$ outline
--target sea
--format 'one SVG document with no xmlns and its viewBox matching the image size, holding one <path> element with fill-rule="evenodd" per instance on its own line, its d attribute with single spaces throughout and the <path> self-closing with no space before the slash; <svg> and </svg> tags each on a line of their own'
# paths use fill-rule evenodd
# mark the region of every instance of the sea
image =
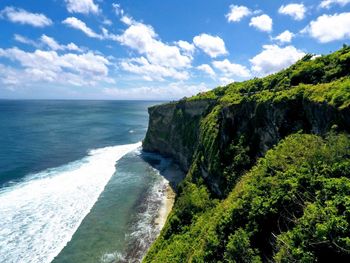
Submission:
<svg viewBox="0 0 350 263">
<path fill-rule="evenodd" d="M 154 223 L 165 197 L 167 185 L 178 169 L 172 160 L 164 158 L 153 153 L 142 152 L 141 143 L 145 136 L 148 124 L 147 107 L 162 103 L 158 101 L 88 101 L 48 100 L 0 100 L 0 263 L 53 263 L 139 262 L 160 231 L 160 226 Z"/>
</svg>

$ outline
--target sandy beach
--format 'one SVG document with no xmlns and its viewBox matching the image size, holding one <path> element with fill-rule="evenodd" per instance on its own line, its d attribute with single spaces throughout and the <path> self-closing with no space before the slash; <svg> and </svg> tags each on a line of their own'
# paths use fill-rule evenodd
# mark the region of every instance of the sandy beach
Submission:
<svg viewBox="0 0 350 263">
<path fill-rule="evenodd" d="M 161 230 L 164 226 L 168 216 L 171 211 L 174 204 L 175 198 L 175 193 L 171 186 L 168 183 L 164 191 L 164 199 L 163 199 L 161 207 L 160 207 L 158 215 L 156 219 L 155 218 L 155 223 Z"/>
</svg>

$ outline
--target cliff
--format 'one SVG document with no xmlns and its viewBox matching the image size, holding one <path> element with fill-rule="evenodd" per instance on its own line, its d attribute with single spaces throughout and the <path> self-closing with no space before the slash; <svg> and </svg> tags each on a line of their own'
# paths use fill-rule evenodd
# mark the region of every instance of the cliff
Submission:
<svg viewBox="0 0 350 263">
<path fill-rule="evenodd" d="M 288 261 L 301 260 L 309 254 L 309 259 L 321 261 L 321 249 L 315 244 L 316 250 L 311 246 L 299 247 L 294 243 L 287 248 L 284 244 L 292 241 L 290 234 L 298 228 L 306 213 L 308 204 L 318 202 L 317 198 L 307 199 L 304 195 L 312 192 L 316 196 L 319 189 L 314 187 L 306 192 L 301 190 L 296 194 L 304 197 L 296 202 L 303 208 L 298 207 L 295 200 L 283 205 L 275 206 L 283 196 L 291 196 L 291 188 L 279 189 L 278 199 L 270 200 L 272 195 L 278 195 L 272 189 L 268 195 L 270 185 L 260 193 L 254 192 L 265 183 L 257 183 L 262 178 L 269 178 L 273 172 L 266 168 L 275 155 L 282 152 L 280 173 L 288 173 L 290 167 L 297 169 L 296 164 L 302 160 L 302 164 L 311 166 L 307 181 L 314 176 L 314 158 L 319 158 L 316 167 L 324 165 L 332 166 L 336 161 L 329 163 L 325 159 L 348 160 L 350 144 L 346 135 L 345 139 L 338 134 L 349 134 L 350 127 L 350 47 L 346 47 L 330 55 L 314 59 L 308 55 L 291 67 L 276 74 L 260 79 L 253 79 L 245 82 L 235 83 L 183 100 L 149 108 L 150 121 L 143 147 L 145 151 L 154 151 L 174 158 L 187 173 L 185 180 L 181 183 L 174 208 L 162 233 L 145 258 L 146 262 L 220 261 L 237 262 L 283 261 L 289 257 Z M 350 238 L 346 235 L 340 238 L 349 238 L 349 243 L 337 241 L 340 248 L 336 247 L 325 233 L 322 237 L 330 254 L 342 260 L 350 258 Z M 272 216 L 267 210 L 260 224 L 256 217 L 265 210 L 261 207 L 252 215 L 252 202 L 255 198 L 262 203 L 267 202 L 263 208 L 274 211 Z M 240 213 L 242 218 L 236 222 L 232 210 L 248 201 Z M 328 157 L 323 159 L 318 151 L 317 143 L 329 149 Z M 276 216 L 286 212 L 295 217 L 294 223 Z M 274 177 L 276 189 L 285 181 Z M 254 193 L 249 201 L 242 197 Z M 349 181 L 350 173 L 341 174 Z M 350 161 L 343 168 L 350 171 Z M 345 222 L 350 226 L 350 217 L 346 217 Z M 291 251 L 291 247 L 300 250 L 299 253 Z M 339 152 L 332 152 L 334 147 L 339 147 Z M 324 177 L 333 177 L 331 172 Z M 340 141 L 336 146 L 332 141 Z M 254 191 L 249 186 L 254 183 Z M 293 152 L 297 148 L 302 152 Z M 265 171 L 257 173 L 260 168 Z"/>
<path fill-rule="evenodd" d="M 148 151 L 157 152 L 165 156 L 170 156 L 178 162 L 183 170 L 188 171 L 191 163 L 193 155 L 198 143 L 200 121 L 211 109 L 216 101 L 208 99 L 193 101 L 182 101 L 175 103 L 171 103 L 152 107 L 148 109 L 150 118 L 149 119 L 149 126 L 146 137 L 143 143 L 143 150 Z"/>
</svg>

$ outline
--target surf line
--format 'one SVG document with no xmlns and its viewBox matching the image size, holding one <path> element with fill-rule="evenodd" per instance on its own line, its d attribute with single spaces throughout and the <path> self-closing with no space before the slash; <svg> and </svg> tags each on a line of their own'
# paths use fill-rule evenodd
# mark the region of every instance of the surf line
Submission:
<svg viewBox="0 0 350 263">
<path fill-rule="evenodd" d="M 128 153 L 133 151 L 141 146 L 141 142 L 133 144 L 113 146 L 91 150 L 86 157 L 74 162 L 56 168 L 52 168 L 30 176 L 27 180 L 0 190 L 0 218 L 2 226 L 0 230 L 0 254 L 2 258 L 0 262 L 27 262 L 40 263 L 51 262 L 69 242 L 85 217 L 88 214 L 116 170 L 115 163 Z"/>
</svg>

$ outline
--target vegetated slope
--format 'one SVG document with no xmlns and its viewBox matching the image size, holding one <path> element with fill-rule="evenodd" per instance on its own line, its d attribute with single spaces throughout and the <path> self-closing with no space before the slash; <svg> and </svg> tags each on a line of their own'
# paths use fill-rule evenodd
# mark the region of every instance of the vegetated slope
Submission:
<svg viewBox="0 0 350 263">
<path fill-rule="evenodd" d="M 185 179 L 180 185 L 174 208 L 160 236 L 145 257 L 144 262 L 263 262 L 271 261 L 284 262 L 326 262 L 330 259 L 345 263 L 350 260 L 350 140 L 348 134 L 350 127 L 350 47 L 344 46 L 340 51 L 314 59 L 309 55 L 287 69 L 264 78 L 235 83 L 180 101 L 150 108 L 150 125 L 143 145 L 145 150 L 154 151 L 174 157 L 188 173 Z"/>
</svg>

